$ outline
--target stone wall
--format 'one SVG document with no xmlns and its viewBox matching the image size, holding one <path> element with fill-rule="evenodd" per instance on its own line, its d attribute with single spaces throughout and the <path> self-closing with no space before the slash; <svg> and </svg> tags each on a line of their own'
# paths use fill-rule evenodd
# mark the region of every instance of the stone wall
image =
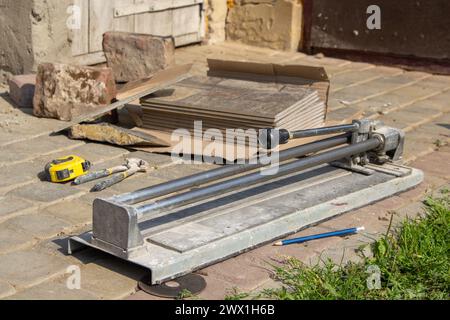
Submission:
<svg viewBox="0 0 450 320">
<path fill-rule="evenodd" d="M 228 11 L 228 4 L 227 0 L 206 0 L 205 3 L 206 7 L 207 25 L 207 37 L 206 42 L 209 44 L 219 43 L 225 41 L 226 37 L 226 22 Z"/>
<path fill-rule="evenodd" d="M 32 13 L 32 1 L 5 0 L 0 3 L 0 83 L 5 82 L 5 79 L 11 74 L 16 74 L 21 73 L 32 68 L 33 62 L 33 49 L 31 45 Z"/>
<path fill-rule="evenodd" d="M 280 50 L 297 51 L 300 47 L 302 23 L 302 5 L 301 0 L 235 0 L 233 7 L 229 9 L 226 24 L 226 29 L 227 39 L 233 40 L 252 45 L 272 48 Z"/>
<path fill-rule="evenodd" d="M 46 62 L 57 62 L 66 63 L 70 62 L 72 58 L 71 45 L 71 33 L 66 24 L 68 17 L 67 11 L 68 6 L 72 4 L 74 0 L 5 0 L 1 3 L 0 14 L 0 83 L 4 83 L 11 74 L 21 74 L 35 72 L 39 63 Z"/>
</svg>

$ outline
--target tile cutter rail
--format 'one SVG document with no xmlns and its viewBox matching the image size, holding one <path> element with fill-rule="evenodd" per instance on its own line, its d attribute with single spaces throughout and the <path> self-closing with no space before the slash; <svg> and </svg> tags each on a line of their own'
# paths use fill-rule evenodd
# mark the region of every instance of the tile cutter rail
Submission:
<svg viewBox="0 0 450 320">
<path fill-rule="evenodd" d="M 253 164 L 229 165 L 133 192 L 95 200 L 93 204 L 93 231 L 69 239 L 69 254 L 88 245 L 151 270 L 151 283 L 155 284 L 166 281 L 281 237 L 295 232 L 307 226 L 379 200 L 413 187 L 423 180 L 421 171 L 395 164 L 402 158 L 405 135 L 401 130 L 385 126 L 380 121 L 364 120 L 354 120 L 352 124 L 291 132 L 268 129 L 261 132 L 260 143 L 268 148 L 272 148 L 291 139 L 335 133 L 339 135 L 279 152 L 279 167 L 276 174 L 266 174 L 267 167 L 260 162 Z"/>
</svg>

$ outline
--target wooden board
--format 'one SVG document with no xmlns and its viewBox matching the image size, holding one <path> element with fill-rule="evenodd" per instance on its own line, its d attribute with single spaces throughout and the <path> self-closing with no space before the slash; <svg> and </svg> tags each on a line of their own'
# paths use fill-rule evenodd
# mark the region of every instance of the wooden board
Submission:
<svg viewBox="0 0 450 320">
<path fill-rule="evenodd" d="M 133 5 L 135 0 L 110 0 L 106 1 L 102 0 L 90 0 L 89 45 L 89 51 L 92 52 L 102 51 L 103 34 L 108 31 L 117 31 L 134 32 L 134 16 L 130 16 L 114 18 L 114 8 L 117 6 Z"/>
<path fill-rule="evenodd" d="M 79 12 L 81 20 L 80 29 L 71 29 L 72 47 L 72 55 L 75 56 L 87 54 L 89 53 L 89 0 L 73 0 L 73 6 L 79 8 L 80 12 Z M 77 14 L 76 12 L 72 12 L 72 14 Z"/>
</svg>

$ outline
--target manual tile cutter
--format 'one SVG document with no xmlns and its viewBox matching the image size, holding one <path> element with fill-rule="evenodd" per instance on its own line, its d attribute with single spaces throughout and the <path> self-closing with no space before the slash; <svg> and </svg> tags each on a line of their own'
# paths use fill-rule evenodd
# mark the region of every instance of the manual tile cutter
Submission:
<svg viewBox="0 0 450 320">
<path fill-rule="evenodd" d="M 93 231 L 69 239 L 69 254 L 87 245 L 147 268 L 151 271 L 151 284 L 157 284 L 169 280 L 297 231 L 310 225 L 390 196 L 413 187 L 424 179 L 421 171 L 397 164 L 403 154 L 404 134 L 401 130 L 385 126 L 380 121 L 358 120 L 347 125 L 276 134 L 279 140 L 270 139 L 273 146 L 288 139 L 325 134 L 342 133 L 336 136 L 279 152 L 280 164 L 277 175 L 264 175 L 264 164 L 229 165 L 133 192 L 95 200 L 93 206 Z M 273 131 L 263 131 L 260 139 L 262 143 L 273 135 Z"/>
</svg>

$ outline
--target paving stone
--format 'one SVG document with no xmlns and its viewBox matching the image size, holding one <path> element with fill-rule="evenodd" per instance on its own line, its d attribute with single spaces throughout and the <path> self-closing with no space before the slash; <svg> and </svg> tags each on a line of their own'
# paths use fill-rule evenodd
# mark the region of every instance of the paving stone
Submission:
<svg viewBox="0 0 450 320">
<path fill-rule="evenodd" d="M 80 197 L 79 199 L 85 203 L 86 203 L 92 206 L 93 202 L 96 198 L 105 198 L 112 197 L 112 196 L 120 194 L 120 193 L 109 188 L 100 192 L 90 192 Z"/>
<path fill-rule="evenodd" d="M 70 225 L 62 220 L 52 216 L 37 213 L 33 214 L 22 215 L 9 219 L 2 224 L 7 228 L 22 232 L 39 239 L 48 239 L 53 237 L 64 232 L 64 230 L 70 226 Z"/>
<path fill-rule="evenodd" d="M 92 162 L 93 164 L 100 163 L 106 159 L 116 158 L 120 158 L 122 156 L 126 155 L 130 152 L 123 148 L 117 147 L 106 144 L 96 143 L 86 143 L 70 151 L 71 154 L 77 155 Z M 57 158 L 61 156 L 67 156 L 68 152 L 61 152 L 51 156 L 54 158 Z M 125 161 L 117 160 L 118 164 Z M 72 140 L 65 138 L 69 141 L 78 141 L 76 140 Z"/>
<path fill-rule="evenodd" d="M 415 187 L 407 191 L 400 194 L 398 195 L 402 198 L 406 199 L 411 202 L 416 202 L 421 200 L 426 197 L 426 195 L 430 193 L 432 189 L 425 183 L 423 181 L 422 183 Z"/>
<path fill-rule="evenodd" d="M 332 94 L 332 97 L 338 99 L 348 101 L 352 103 L 355 103 L 361 100 L 371 98 L 371 97 L 396 90 L 400 94 L 402 91 L 398 88 L 408 84 L 415 80 L 409 78 L 408 74 L 401 74 L 401 75 L 390 77 L 385 77 L 377 79 L 361 84 L 354 86 L 348 87 Z M 419 91 L 413 96 L 415 97 L 427 95 L 431 92 L 435 92 L 435 90 L 428 90 L 422 87 L 419 87 Z"/>
<path fill-rule="evenodd" d="M 376 78 L 382 77 L 385 75 L 380 72 L 378 68 L 374 68 L 370 69 L 361 71 L 359 70 L 347 72 L 333 76 L 331 79 L 331 88 L 332 92 L 337 91 L 347 86 L 356 84 L 357 83 L 367 82 L 372 80 Z"/>
<path fill-rule="evenodd" d="M 434 176 L 445 179 L 450 179 L 450 153 L 437 151 L 426 156 L 422 157 L 411 163 L 411 166 L 418 169 L 423 170 L 425 174 Z"/>
<path fill-rule="evenodd" d="M 281 265 L 287 260 L 285 259 L 292 257 L 308 264 L 311 258 L 315 253 L 314 249 L 310 248 L 308 244 L 297 244 L 286 246 L 274 246 L 270 244 L 254 249 L 246 254 L 256 258 L 255 260 L 260 267 L 267 270 L 269 277 L 273 270 L 272 266 L 277 265 Z M 285 238 L 288 239 L 295 238 L 311 234 L 325 232 L 327 231 L 319 231 L 324 229 L 317 227 L 310 227 L 303 231 Z"/>
<path fill-rule="evenodd" d="M 52 278 L 64 274 L 68 266 L 69 266 L 63 259 L 32 249 L 30 250 L 18 251 L 2 255 L 0 261 L 0 279 L 7 281 L 17 288 L 24 288 L 33 286 Z"/>
<path fill-rule="evenodd" d="M 261 266 L 260 259 L 248 254 L 243 254 L 241 255 L 224 261 L 219 264 L 208 267 L 202 270 L 202 273 L 206 273 L 207 275 L 226 282 L 232 283 L 238 288 L 246 291 L 255 289 L 261 283 L 265 281 L 269 278 L 271 273 L 268 269 L 268 265 L 265 267 Z"/>
<path fill-rule="evenodd" d="M 439 90 L 431 87 L 427 87 L 421 84 L 417 83 L 416 84 L 397 89 L 390 92 L 393 96 L 400 96 L 407 97 L 410 99 L 420 99 L 430 95 L 435 94 L 439 92 Z"/>
<path fill-rule="evenodd" d="M 172 300 L 174 299 L 169 299 L 163 298 L 148 294 L 146 292 L 142 291 L 138 291 L 130 296 L 125 298 L 125 300 L 144 301 L 165 301 Z"/>
<path fill-rule="evenodd" d="M 147 161 L 151 167 L 159 167 L 167 165 L 172 165 L 173 161 L 170 155 L 159 154 L 146 152 L 142 151 L 132 151 L 128 156 L 128 157 L 137 158 Z"/>
<path fill-rule="evenodd" d="M 0 299 L 2 299 L 8 296 L 13 295 L 16 291 L 13 286 L 4 281 L 0 281 Z"/>
<path fill-rule="evenodd" d="M 51 203 L 57 201 L 62 201 L 74 196 L 83 193 L 69 184 L 58 184 L 47 182 L 36 182 L 12 191 L 7 194 L 10 195 L 26 199 L 27 200 L 42 202 L 47 203 Z"/>
<path fill-rule="evenodd" d="M 25 141 L 16 143 L 6 146 L 0 147 L 0 165 L 8 164 L 19 161 L 24 162 L 38 156 L 54 153 L 64 148 L 65 150 L 84 144 L 84 142 L 68 140 L 65 136 L 54 136 L 50 137 L 46 136 L 44 137 L 38 137 Z"/>
<path fill-rule="evenodd" d="M 416 201 L 396 210 L 395 209 L 394 221 L 393 219 L 394 225 L 396 225 L 397 226 L 404 221 L 409 218 L 409 219 L 413 219 L 424 213 L 424 204 L 420 201 Z"/>
<path fill-rule="evenodd" d="M 129 276 L 122 274 L 120 268 L 124 268 L 121 266 L 118 271 L 113 271 L 98 264 L 103 261 L 97 261 L 82 267 L 81 272 L 81 288 L 102 299 L 115 300 L 124 298 L 136 292 L 137 286 L 137 281 Z M 127 269 L 131 269 L 131 265 L 129 266 L 123 266 Z M 114 266 L 118 266 L 121 264 L 117 264 Z"/>
<path fill-rule="evenodd" d="M 111 187 L 111 190 L 117 193 L 124 193 L 131 192 L 159 184 L 166 182 L 166 180 L 156 177 L 152 176 L 152 171 L 146 173 L 139 173 L 135 176 L 127 179 Z"/>
<path fill-rule="evenodd" d="M 360 108 L 353 106 L 345 106 L 345 107 L 335 110 L 330 111 L 327 116 L 327 121 L 331 121 L 334 123 L 348 123 L 355 119 L 359 119 L 362 115 L 362 111 Z"/>
<path fill-rule="evenodd" d="M 400 110 L 392 112 L 387 115 L 383 115 L 379 117 L 379 120 L 383 121 L 386 125 L 395 127 L 396 128 L 405 130 L 409 128 L 410 129 L 415 126 L 419 125 L 427 120 L 422 114 L 415 112 L 410 112 L 407 110 Z M 432 118 L 429 119 L 431 122 Z"/>
<path fill-rule="evenodd" d="M 178 164 L 168 167 L 164 168 L 150 172 L 149 176 L 158 178 L 164 180 L 170 180 L 187 176 L 203 171 L 210 170 L 218 166 L 209 165 L 189 164 Z"/>
<path fill-rule="evenodd" d="M 322 266 L 326 263 L 331 260 L 335 265 L 343 266 L 350 262 L 357 263 L 361 261 L 361 257 L 357 254 L 353 248 L 348 248 L 341 247 L 337 248 L 330 248 L 323 251 L 318 255 L 314 257 L 312 261 L 312 265 L 317 265 Z"/>
<path fill-rule="evenodd" d="M 0 180 L 0 193 L 4 193 L 13 189 L 34 181 L 38 180 L 39 173 L 44 170 L 44 166 L 37 166 L 35 161 L 29 161 L 28 162 L 20 163 L 9 166 L 3 169 L 2 177 Z"/>
<path fill-rule="evenodd" d="M 56 219 L 64 221 L 70 225 L 80 225 L 92 223 L 92 205 L 87 203 L 80 199 L 73 199 L 75 200 L 61 202 L 44 208 L 39 211 L 40 214 L 52 216 Z"/>
<path fill-rule="evenodd" d="M 28 209 L 32 207 L 31 203 L 22 199 L 17 198 L 10 196 L 0 196 L 0 221 L 7 218 L 12 214 L 20 212 L 20 211 Z"/>
<path fill-rule="evenodd" d="M 239 290 L 237 283 L 231 283 L 217 278 L 213 276 L 206 275 L 204 277 L 206 281 L 207 285 L 204 291 L 197 296 L 201 299 L 214 300 L 222 300 L 228 295 L 232 294 L 235 288 Z"/>
<path fill-rule="evenodd" d="M 425 106 L 428 108 L 432 108 L 437 109 L 440 111 L 446 112 L 450 112 L 450 106 L 448 102 L 450 98 L 450 89 L 449 91 L 443 92 L 428 98 L 426 100 L 427 105 Z"/>
<path fill-rule="evenodd" d="M 446 81 L 442 81 L 444 80 L 442 79 L 446 77 L 432 76 L 418 82 L 418 85 L 423 85 L 424 87 L 433 88 L 439 90 L 443 90 L 450 89 L 450 82 Z"/>
<path fill-rule="evenodd" d="M 64 279 L 60 279 L 46 282 L 25 290 L 21 291 L 18 293 L 7 298 L 7 300 L 96 300 L 99 298 L 82 289 L 80 290 L 74 289 L 72 290 L 67 287 L 66 278 L 62 278 Z"/>
<path fill-rule="evenodd" d="M 419 134 L 414 134 L 416 133 L 410 134 L 409 131 L 406 137 L 405 142 L 403 160 L 404 162 L 408 163 L 414 160 L 418 157 L 425 155 L 431 152 L 435 149 L 434 141 L 430 141 L 428 136 L 422 136 Z M 427 138 L 429 140 L 423 140 Z"/>
<path fill-rule="evenodd" d="M 11 228 L 4 223 L 0 224 L 0 253 L 2 254 L 11 252 L 26 248 L 31 246 L 37 242 L 37 239 L 32 235 L 22 230 L 16 230 Z"/>
</svg>

